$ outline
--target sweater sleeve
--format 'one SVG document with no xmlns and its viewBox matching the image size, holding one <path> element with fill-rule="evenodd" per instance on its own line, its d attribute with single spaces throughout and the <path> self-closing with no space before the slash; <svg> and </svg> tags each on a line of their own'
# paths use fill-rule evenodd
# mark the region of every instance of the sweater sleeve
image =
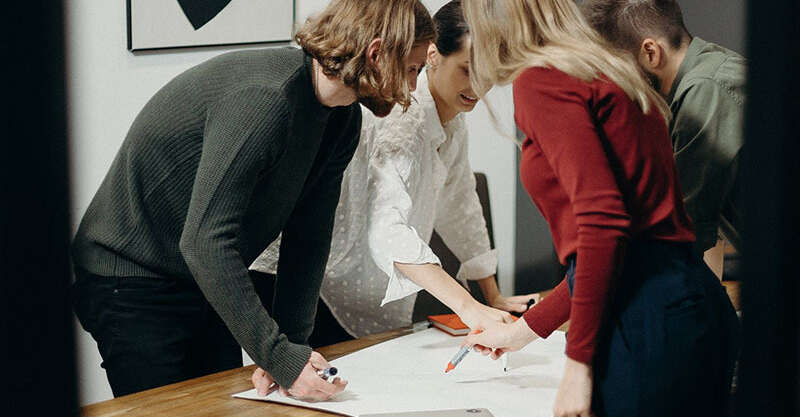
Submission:
<svg viewBox="0 0 800 417">
<path fill-rule="evenodd" d="M 491 248 L 487 225 L 476 189 L 475 175 L 469 163 L 467 129 L 458 129 L 464 134 L 452 138 L 452 145 L 457 147 L 455 160 L 448 172 L 438 205 L 435 229 L 441 236 L 446 245 L 451 249 L 461 263 L 456 278 L 462 281 L 471 280 L 479 280 L 496 274 L 498 261 L 497 251 Z"/>
<path fill-rule="evenodd" d="M 539 146 L 568 198 L 577 226 L 577 258 L 570 312 L 570 328 L 567 344 L 567 356 L 582 363 L 591 363 L 596 343 L 596 337 L 604 311 L 611 281 L 616 277 L 621 260 L 623 242 L 628 239 L 631 220 L 604 148 L 604 144 L 594 123 L 591 87 L 575 78 L 563 83 L 537 82 L 535 70 L 514 86 L 517 120 L 521 130 Z M 636 105 L 625 97 L 611 97 L 615 105 Z M 536 317 L 528 316 L 527 322 L 536 321 Z"/>
<path fill-rule="evenodd" d="M 531 330 L 538 336 L 542 338 L 546 338 L 567 321 L 570 314 L 570 298 L 567 280 L 565 277 L 553 290 L 550 294 L 523 314 L 523 317 Z"/>
<path fill-rule="evenodd" d="M 416 133 L 414 114 L 411 109 L 398 120 L 376 132 L 375 145 L 369 156 L 368 179 L 368 205 L 367 236 L 370 254 L 377 267 L 389 277 L 386 292 L 381 305 L 413 294 L 422 289 L 395 267 L 395 262 L 407 264 L 434 264 L 441 265 L 440 261 L 409 221 L 414 202 L 411 197 L 418 182 L 425 179 L 419 178 L 419 169 L 422 139 Z"/>
<path fill-rule="evenodd" d="M 227 96 L 209 107 L 203 138 L 202 153 L 195 177 L 187 215 L 180 241 L 180 250 L 188 267 L 204 295 L 231 331 L 236 340 L 258 365 L 268 371 L 282 387 L 289 388 L 299 374 L 310 356 L 311 348 L 290 342 L 262 305 L 248 275 L 247 267 L 241 253 L 241 223 L 260 173 L 274 163 L 284 143 L 288 113 L 284 100 L 279 94 L 260 88 L 247 88 Z"/>
<path fill-rule="evenodd" d="M 330 251 L 336 209 L 340 196 L 341 186 L 345 171 L 358 145 L 361 122 L 361 114 L 357 107 L 351 107 L 346 124 L 329 123 L 328 129 L 344 126 L 341 134 L 331 142 L 335 144 L 333 156 L 325 167 L 318 181 L 305 190 L 301 199 L 296 205 L 283 229 L 280 245 L 273 312 L 275 318 L 291 342 L 306 344 L 313 328 L 322 280 Z"/>
</svg>

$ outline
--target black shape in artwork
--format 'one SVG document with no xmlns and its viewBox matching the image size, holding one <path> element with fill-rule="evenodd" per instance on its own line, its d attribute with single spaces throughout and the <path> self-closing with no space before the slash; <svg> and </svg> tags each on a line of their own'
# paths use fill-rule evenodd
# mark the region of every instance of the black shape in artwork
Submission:
<svg viewBox="0 0 800 417">
<path fill-rule="evenodd" d="M 195 30 L 199 29 L 210 21 L 215 17 L 229 4 L 231 0 L 177 0 L 184 13 Z"/>
</svg>

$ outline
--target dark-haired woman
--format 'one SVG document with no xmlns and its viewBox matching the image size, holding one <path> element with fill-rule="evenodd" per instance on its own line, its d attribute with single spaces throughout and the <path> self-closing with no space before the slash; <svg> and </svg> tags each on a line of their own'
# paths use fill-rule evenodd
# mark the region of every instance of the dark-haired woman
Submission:
<svg viewBox="0 0 800 417">
<path fill-rule="evenodd" d="M 411 324 L 416 292 L 424 288 L 458 314 L 469 327 L 480 328 L 490 322 L 510 320 L 509 311 L 524 311 L 531 296 L 502 297 L 494 279 L 497 263 L 496 251 L 492 249 L 475 186 L 474 174 L 468 162 L 467 135 L 463 113 L 472 110 L 477 102 L 469 83 L 468 64 L 469 35 L 458 1 L 451 1 L 433 16 L 439 37 L 428 49 L 428 69 L 420 75 L 412 104 L 406 112 L 397 107 L 386 119 L 377 119 L 364 109 L 360 144 L 345 174 L 335 221 L 331 252 L 321 293 L 322 300 L 335 318 L 334 323 L 342 327 L 338 333 L 358 337 Z M 441 268 L 439 260 L 428 245 L 434 228 L 462 263 L 456 278 L 461 281 L 478 280 L 487 301 L 493 308 L 480 304 Z M 275 241 L 250 268 L 267 273 L 276 273 L 280 241 Z M 331 332 L 329 324 L 320 331 Z"/>
</svg>

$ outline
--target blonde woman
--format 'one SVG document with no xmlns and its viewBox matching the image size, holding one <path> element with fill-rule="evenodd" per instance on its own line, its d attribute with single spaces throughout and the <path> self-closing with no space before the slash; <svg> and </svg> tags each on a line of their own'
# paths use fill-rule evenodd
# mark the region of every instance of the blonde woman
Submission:
<svg viewBox="0 0 800 417">
<path fill-rule="evenodd" d="M 495 322 L 510 319 L 509 314 L 498 310 L 524 312 L 530 296 L 502 297 L 495 282 L 497 255 L 491 247 L 485 221 L 475 188 L 475 179 L 468 160 L 468 138 L 463 114 L 472 110 L 477 102 L 469 82 L 468 65 L 469 36 L 459 1 L 450 1 L 432 17 L 438 34 L 427 53 L 428 69 L 420 75 L 412 104 L 407 111 L 397 107 L 386 119 L 376 119 L 365 109 L 360 145 L 345 173 L 334 229 L 332 248 L 323 283 L 312 344 L 324 345 L 410 325 L 417 292 L 423 287 L 457 313 L 472 328 L 482 328 Z M 477 280 L 491 308 L 478 303 L 441 268 L 439 260 L 428 245 L 435 228 L 462 263 L 456 278 L 462 281 Z M 254 264 L 252 269 L 271 274 L 276 271 L 280 242 L 274 242 Z M 272 280 L 269 276 L 259 276 L 253 280 Z"/>
<path fill-rule="evenodd" d="M 262 369 L 255 383 L 304 399 L 323 400 L 344 389 L 345 381 L 325 382 L 315 371 L 328 363 L 307 345 L 329 248 L 333 221 L 343 173 L 357 146 L 361 123 L 359 102 L 384 117 L 395 104 L 410 105 L 409 92 L 435 31 L 426 8 L 417 0 L 334 0 L 320 15 L 304 24 L 295 37 L 301 48 L 275 48 L 227 53 L 200 64 L 173 79 L 150 100 L 135 120 L 107 176 L 83 218 L 74 243 L 76 310 L 82 324 L 96 340 L 115 397 L 242 365 L 240 344 Z M 281 283 L 272 316 L 263 308 L 249 278 L 247 267 L 282 230 L 285 241 L 280 259 Z"/>
<path fill-rule="evenodd" d="M 478 335 L 470 335 L 466 341 L 494 358 L 548 335 L 569 318 L 566 365 L 554 406 L 554 416 L 674 416 L 722 414 L 729 383 L 731 360 L 720 354 L 729 343 L 736 343 L 737 324 L 733 310 L 716 277 L 690 249 L 695 235 L 683 205 L 667 128 L 668 110 L 664 102 L 644 80 L 630 55 L 612 49 L 586 24 L 573 0 L 464 0 L 465 13 L 473 38 L 472 82 L 480 96 L 493 85 L 513 83 L 516 123 L 524 135 L 520 172 L 524 186 L 548 222 L 559 258 L 569 268 L 564 282 L 517 323 L 492 327 Z"/>
</svg>

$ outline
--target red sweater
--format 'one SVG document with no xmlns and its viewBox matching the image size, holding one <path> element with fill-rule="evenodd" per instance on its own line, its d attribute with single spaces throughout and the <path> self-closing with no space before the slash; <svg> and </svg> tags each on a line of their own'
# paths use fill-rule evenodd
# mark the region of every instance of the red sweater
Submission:
<svg viewBox="0 0 800 417">
<path fill-rule="evenodd" d="M 620 273 L 624 255 L 624 243 L 633 237 L 680 242 L 694 242 L 694 232 L 682 202 L 667 125 L 655 106 L 646 114 L 614 83 L 601 79 L 587 83 L 554 69 L 530 68 L 521 74 L 513 84 L 516 123 L 526 137 L 522 147 L 520 171 L 522 183 L 548 223 L 559 259 L 563 264 L 572 255 L 577 254 L 572 299 L 565 279 L 551 294 L 524 315 L 528 325 L 539 337 L 546 337 L 570 318 L 566 355 L 574 360 L 591 364 L 595 347 L 595 341 L 608 294 L 610 282 Z"/>
</svg>

